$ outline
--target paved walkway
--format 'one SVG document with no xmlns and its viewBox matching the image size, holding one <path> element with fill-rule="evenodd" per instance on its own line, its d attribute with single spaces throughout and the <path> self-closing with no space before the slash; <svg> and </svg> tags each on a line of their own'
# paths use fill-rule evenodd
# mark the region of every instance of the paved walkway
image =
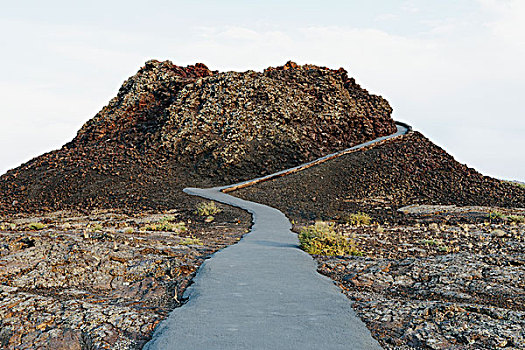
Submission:
<svg viewBox="0 0 525 350">
<path fill-rule="evenodd" d="M 186 291 L 184 296 L 190 299 L 187 304 L 173 310 L 168 319 L 162 322 L 156 330 L 152 339 L 144 349 L 334 349 L 381 349 L 366 327 L 354 313 L 350 302 L 330 280 L 316 272 L 316 263 L 309 255 L 299 249 L 297 235 L 291 232 L 291 224 L 284 214 L 275 208 L 237 198 L 221 192 L 227 186 L 208 189 L 185 189 L 186 193 L 211 199 L 247 210 L 253 215 L 254 224 L 250 233 L 238 243 L 222 250 L 203 263 L 192 285 Z M 407 131 L 400 128 L 391 138 Z"/>
</svg>

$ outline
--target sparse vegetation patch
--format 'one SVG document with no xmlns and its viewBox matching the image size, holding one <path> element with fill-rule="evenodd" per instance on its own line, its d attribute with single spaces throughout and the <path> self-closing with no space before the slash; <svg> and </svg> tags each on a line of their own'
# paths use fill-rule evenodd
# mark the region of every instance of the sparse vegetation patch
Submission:
<svg viewBox="0 0 525 350">
<path fill-rule="evenodd" d="M 423 245 L 429 246 L 427 245 L 433 246 L 437 246 L 440 242 L 436 240 L 432 239 L 424 239 L 419 242 Z"/>
<path fill-rule="evenodd" d="M 506 215 L 498 211 L 492 211 L 494 212 L 490 212 L 487 216 L 490 221 L 497 220 L 501 220 L 506 221 L 512 223 L 525 223 L 525 217 L 521 215 Z"/>
<path fill-rule="evenodd" d="M 486 216 L 490 219 L 488 220 L 500 219 L 504 219 L 505 217 L 505 215 L 498 211 L 494 211 L 492 212 L 491 212 Z"/>
<path fill-rule="evenodd" d="M 370 216 L 367 214 L 360 212 L 356 213 L 354 213 L 349 215 L 346 221 L 352 225 L 360 226 L 358 225 L 370 225 L 372 220 Z"/>
<path fill-rule="evenodd" d="M 99 231 L 101 231 L 103 228 L 104 227 L 100 224 L 93 224 L 95 225 L 90 225 L 89 227 L 90 231 L 94 232 Z"/>
<path fill-rule="evenodd" d="M 149 223 L 141 227 L 141 231 L 153 231 L 174 232 L 186 232 L 187 230 L 186 224 L 182 222 L 178 223 L 171 223 L 167 221 L 160 221 L 162 222 L 153 223 Z"/>
<path fill-rule="evenodd" d="M 185 238 L 178 243 L 181 245 L 203 245 L 202 241 L 198 238 L 192 236 L 190 237 Z"/>
<path fill-rule="evenodd" d="M 353 241 L 348 239 L 344 236 L 335 232 L 333 223 L 319 221 L 314 224 L 304 227 L 300 232 L 299 237 L 300 245 L 303 250 L 310 254 L 333 256 L 358 255 L 363 255 L 355 247 Z"/>
<path fill-rule="evenodd" d="M 203 202 L 198 205 L 197 204 L 196 213 L 200 216 L 204 216 L 209 217 L 221 212 L 221 209 L 212 201 L 208 201 L 210 202 Z"/>
<path fill-rule="evenodd" d="M 34 222 L 27 225 L 27 228 L 30 230 L 41 230 L 47 227 L 46 226 L 46 225 L 42 223 L 38 222 Z"/>
</svg>

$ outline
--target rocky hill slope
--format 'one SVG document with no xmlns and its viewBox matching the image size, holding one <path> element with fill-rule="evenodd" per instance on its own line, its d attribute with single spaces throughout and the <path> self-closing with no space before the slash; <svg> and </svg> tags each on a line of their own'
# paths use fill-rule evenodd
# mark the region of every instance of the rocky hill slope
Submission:
<svg viewBox="0 0 525 350">
<path fill-rule="evenodd" d="M 186 197 L 179 191 L 185 187 L 227 183 L 259 176 L 314 159 L 327 153 L 394 132 L 395 126 L 390 116 L 392 110 L 387 101 L 364 90 L 343 69 L 335 70 L 309 65 L 300 66 L 290 62 L 281 67 L 267 69 L 261 73 L 252 71 L 219 73 L 199 64 L 183 68 L 168 62 L 150 61 L 123 84 L 117 96 L 92 119 L 83 126 L 74 139 L 59 150 L 42 155 L 0 176 L 0 212 L 9 213 L 42 210 L 101 208 L 157 209 L 183 206 Z"/>
<path fill-rule="evenodd" d="M 293 219 L 342 219 L 351 213 L 366 212 L 378 221 L 389 220 L 400 216 L 396 209 L 413 204 L 436 204 L 466 206 L 512 207 L 525 208 L 525 188 L 511 183 L 484 176 L 475 170 L 457 162 L 452 156 L 418 132 L 412 132 L 406 135 L 348 154 L 298 173 L 262 183 L 233 192 L 235 196 L 273 206 L 281 210 Z"/>
</svg>

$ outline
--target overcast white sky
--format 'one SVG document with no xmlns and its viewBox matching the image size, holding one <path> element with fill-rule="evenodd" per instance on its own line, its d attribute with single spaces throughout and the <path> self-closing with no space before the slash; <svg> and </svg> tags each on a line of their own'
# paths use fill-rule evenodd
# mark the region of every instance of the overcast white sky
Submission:
<svg viewBox="0 0 525 350">
<path fill-rule="evenodd" d="M 40 154 L 58 148 L 75 136 L 77 130 L 115 96 L 121 84 L 149 59 L 171 60 L 180 66 L 202 61 L 213 70 L 261 70 L 270 65 L 281 65 L 290 59 L 300 63 L 312 63 L 336 68 L 343 67 L 364 87 L 387 98 L 393 107 L 395 119 L 408 122 L 459 160 L 487 175 L 525 181 L 525 0 L 451 0 L 429 1 L 418 0 L 320 1 L 303 0 L 225 1 L 128 1 L 92 0 L 80 5 L 72 1 L 2 1 L 0 16 L 0 174 Z"/>
</svg>

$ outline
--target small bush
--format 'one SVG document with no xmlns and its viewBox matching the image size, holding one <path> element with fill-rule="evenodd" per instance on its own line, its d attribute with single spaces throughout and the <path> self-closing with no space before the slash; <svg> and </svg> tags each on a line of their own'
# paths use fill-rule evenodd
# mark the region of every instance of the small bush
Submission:
<svg viewBox="0 0 525 350">
<path fill-rule="evenodd" d="M 90 230 L 93 232 L 100 231 L 104 228 L 103 227 L 101 224 L 96 224 L 92 226 L 90 226 Z"/>
<path fill-rule="evenodd" d="M 486 214 L 488 215 L 487 216 L 490 220 L 499 219 L 504 219 L 505 217 L 505 215 L 500 212 L 496 211 Z"/>
<path fill-rule="evenodd" d="M 363 254 L 355 249 L 353 241 L 348 240 L 343 236 L 335 232 L 333 223 L 321 222 L 316 222 L 315 224 L 304 227 L 299 234 L 300 248 L 310 254 L 337 256 L 350 255 L 361 255 Z"/>
<path fill-rule="evenodd" d="M 169 224 L 165 226 L 164 227 L 165 231 L 178 232 L 186 232 L 187 230 L 185 223 L 181 222 L 179 223 Z"/>
<path fill-rule="evenodd" d="M 3 222 L 0 225 L 0 230 L 6 230 L 13 229 L 16 228 L 16 224 L 14 227 L 15 228 L 13 228 L 12 224 L 13 226 L 14 224 Z"/>
<path fill-rule="evenodd" d="M 149 223 L 145 225 L 141 227 L 140 226 L 140 231 L 157 231 L 157 227 L 156 224 L 152 223 Z"/>
<path fill-rule="evenodd" d="M 196 208 L 196 213 L 201 216 L 205 216 L 208 217 L 216 214 L 222 211 L 221 210 L 221 209 L 216 206 L 215 202 L 211 201 L 209 202 L 201 202 Z"/>
<path fill-rule="evenodd" d="M 424 240 L 420 240 L 420 242 L 422 245 L 431 246 L 436 246 L 440 243 L 439 242 L 433 239 L 422 239 Z"/>
<path fill-rule="evenodd" d="M 346 221 L 352 225 L 370 225 L 372 220 L 370 216 L 364 213 L 360 212 L 358 213 L 354 213 L 349 215 Z"/>
<path fill-rule="evenodd" d="M 123 230 L 124 233 L 128 234 L 132 234 L 134 231 L 135 230 L 131 227 L 125 227 Z"/>
<path fill-rule="evenodd" d="M 141 227 L 141 231 L 153 231 L 174 232 L 186 232 L 187 230 L 185 223 L 172 223 L 165 221 L 160 221 L 162 222 L 155 223 L 151 223 L 144 225 L 146 226 Z"/>
<path fill-rule="evenodd" d="M 192 236 L 184 239 L 179 242 L 180 245 L 203 245 L 202 241 L 198 238 Z"/>
<path fill-rule="evenodd" d="M 41 230 L 45 228 L 47 226 L 39 222 L 35 222 L 33 223 L 28 224 L 27 228 L 30 230 Z"/>
<path fill-rule="evenodd" d="M 519 223 L 525 223 L 525 218 L 524 216 L 516 215 L 510 215 L 506 217 L 510 222 Z"/>
</svg>

